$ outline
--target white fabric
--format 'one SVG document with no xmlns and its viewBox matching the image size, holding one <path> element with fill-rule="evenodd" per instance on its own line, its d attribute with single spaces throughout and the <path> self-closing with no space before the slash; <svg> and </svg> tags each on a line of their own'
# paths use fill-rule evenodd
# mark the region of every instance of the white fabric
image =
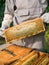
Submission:
<svg viewBox="0 0 49 65">
<path fill-rule="evenodd" d="M 45 1 L 46 0 L 41 0 L 41 3 L 44 3 Z"/>
<path fill-rule="evenodd" d="M 26 20 L 31 19 L 38 17 L 42 16 L 41 15 L 45 10 L 47 6 L 47 1 L 45 0 L 6 0 L 6 1 L 5 5 L 6 3 L 5 10 L 4 14 L 9 14 L 13 16 L 13 18 L 15 18 L 16 16 L 17 19 L 13 19 L 14 25 L 16 25 L 18 21 L 19 24 Z M 17 9 L 15 11 L 14 8 L 14 3 Z"/>
<path fill-rule="evenodd" d="M 5 14 L 4 18 L 2 22 L 2 27 L 0 27 L 4 30 L 6 26 L 9 27 L 10 27 L 10 25 L 12 21 L 12 16 L 8 14 Z"/>
<path fill-rule="evenodd" d="M 0 36 L 3 37 L 5 36 L 3 36 L 4 34 L 1 28 L 0 29 Z"/>
<path fill-rule="evenodd" d="M 46 13 L 41 16 L 41 17 L 45 23 L 49 23 L 49 13 Z"/>
<path fill-rule="evenodd" d="M 0 36 L 3 37 L 4 37 L 3 29 L 4 31 L 6 29 L 6 27 L 10 27 L 10 25 L 12 21 L 12 16 L 8 14 L 5 14 L 3 21 L 2 20 L 2 25 L 0 29 Z"/>
</svg>

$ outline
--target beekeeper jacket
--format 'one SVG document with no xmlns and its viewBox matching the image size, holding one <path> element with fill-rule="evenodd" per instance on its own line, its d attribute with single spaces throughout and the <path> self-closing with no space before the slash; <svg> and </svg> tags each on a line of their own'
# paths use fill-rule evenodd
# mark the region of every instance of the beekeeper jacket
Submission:
<svg viewBox="0 0 49 65">
<path fill-rule="evenodd" d="M 15 25 L 19 24 L 27 20 L 36 18 L 42 16 L 40 15 L 44 13 L 47 6 L 47 4 L 46 0 L 6 0 L 5 14 L 9 14 L 13 16 L 13 20 L 14 24 Z M 18 43 L 15 44 L 23 46 L 28 47 L 39 49 L 43 49 L 45 47 L 43 45 L 44 41 L 43 43 L 44 39 L 43 41 L 44 38 L 42 34 L 40 34 L 29 38 L 27 38 L 21 41 L 25 43 L 16 42 Z"/>
<path fill-rule="evenodd" d="M 6 0 L 5 14 L 11 14 L 13 16 L 13 20 L 15 21 L 12 21 L 16 23 L 13 25 L 17 24 L 21 24 L 20 23 L 26 20 L 31 19 L 38 17 L 40 17 L 43 12 L 44 12 L 46 7 L 47 7 L 47 3 L 46 0 Z"/>
</svg>

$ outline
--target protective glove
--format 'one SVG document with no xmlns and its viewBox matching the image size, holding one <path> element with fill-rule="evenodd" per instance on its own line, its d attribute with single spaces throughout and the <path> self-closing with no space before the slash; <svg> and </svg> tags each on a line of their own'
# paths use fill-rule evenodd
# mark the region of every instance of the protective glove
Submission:
<svg viewBox="0 0 49 65">
<path fill-rule="evenodd" d="M 0 27 L 0 36 L 3 37 L 4 37 L 4 33 L 2 29 Z"/>
<path fill-rule="evenodd" d="M 2 25 L 0 29 L 0 36 L 3 37 L 4 37 L 4 35 L 3 30 L 8 29 L 6 28 L 10 27 L 10 25 L 12 21 L 12 16 L 8 14 L 5 14 L 4 18 L 2 22 Z"/>
<path fill-rule="evenodd" d="M 41 16 L 41 17 L 43 20 L 43 22 L 48 23 L 49 23 L 49 13 L 46 13 Z"/>
</svg>

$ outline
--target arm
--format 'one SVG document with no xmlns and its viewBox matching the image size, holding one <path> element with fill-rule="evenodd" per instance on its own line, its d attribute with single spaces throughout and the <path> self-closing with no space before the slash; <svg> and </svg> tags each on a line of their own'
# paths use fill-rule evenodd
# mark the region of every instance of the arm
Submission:
<svg viewBox="0 0 49 65">
<path fill-rule="evenodd" d="M 49 23 L 49 12 L 44 14 L 40 17 L 43 19 L 43 22 L 48 23 Z M 45 0 L 47 1 L 47 5 L 49 6 L 49 0 Z M 42 0 L 42 1 L 43 1 L 44 0 Z"/>
<path fill-rule="evenodd" d="M 5 14 L 3 19 L 1 29 L 3 30 L 9 27 L 10 27 L 10 25 L 12 21 L 12 16 L 8 14 Z"/>
<path fill-rule="evenodd" d="M 5 7 L 4 17 L 2 23 L 0 30 L 0 36 L 3 36 L 3 30 L 4 30 L 9 27 L 10 27 L 11 21 L 12 23 L 13 16 L 11 8 L 9 6 L 9 0 L 6 0 Z"/>
<path fill-rule="evenodd" d="M 11 9 L 9 6 L 10 5 L 8 1 L 10 0 L 6 0 L 5 7 L 4 17 L 2 22 L 2 26 L 1 27 L 3 30 L 6 29 L 7 26 L 7 28 L 10 27 L 10 23 L 12 22 L 13 16 Z"/>
</svg>

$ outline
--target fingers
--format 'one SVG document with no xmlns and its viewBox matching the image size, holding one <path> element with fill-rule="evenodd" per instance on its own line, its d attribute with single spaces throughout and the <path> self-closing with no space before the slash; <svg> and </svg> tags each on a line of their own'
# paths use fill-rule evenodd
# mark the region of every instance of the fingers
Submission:
<svg viewBox="0 0 49 65">
<path fill-rule="evenodd" d="M 2 29 L 0 29 L 0 36 L 3 37 L 4 37 L 4 33 Z"/>
<path fill-rule="evenodd" d="M 49 23 L 49 13 L 45 13 L 45 14 L 41 16 L 41 17 L 45 23 Z"/>
</svg>

